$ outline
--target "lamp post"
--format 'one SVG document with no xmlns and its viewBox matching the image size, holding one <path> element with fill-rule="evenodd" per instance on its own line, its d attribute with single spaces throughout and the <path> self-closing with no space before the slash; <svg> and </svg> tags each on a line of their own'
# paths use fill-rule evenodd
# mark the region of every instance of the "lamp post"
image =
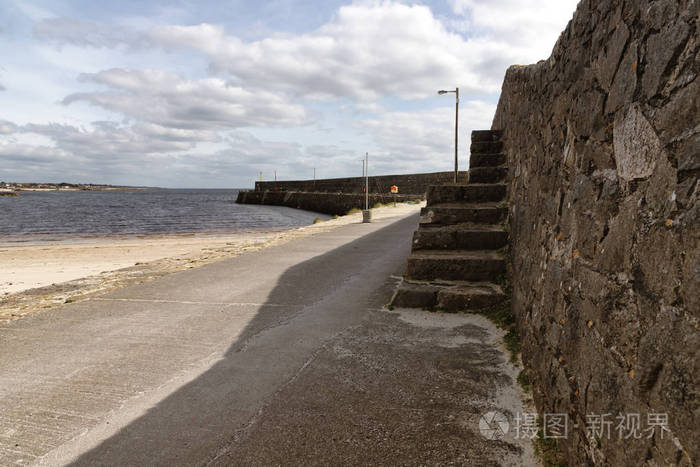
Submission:
<svg viewBox="0 0 700 467">
<path fill-rule="evenodd" d="M 442 95 L 448 93 L 455 93 L 456 100 L 455 113 L 455 165 L 454 182 L 457 183 L 458 179 L 458 119 L 459 97 L 459 87 L 454 90 L 439 90 L 437 94 Z"/>
</svg>

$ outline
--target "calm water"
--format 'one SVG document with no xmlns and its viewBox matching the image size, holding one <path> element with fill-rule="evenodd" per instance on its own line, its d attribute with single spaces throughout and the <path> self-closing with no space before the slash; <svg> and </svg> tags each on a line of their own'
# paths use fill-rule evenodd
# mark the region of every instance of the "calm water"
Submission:
<svg viewBox="0 0 700 467">
<path fill-rule="evenodd" d="M 142 190 L 138 191 L 72 191 L 22 192 L 20 197 L 0 197 L 0 243 L 9 242 L 62 240 L 91 237 L 145 235 L 154 234 L 214 233 L 287 229 L 311 224 L 316 217 L 327 219 L 325 215 L 283 207 L 246 205 L 234 204 L 238 190 Z"/>
</svg>

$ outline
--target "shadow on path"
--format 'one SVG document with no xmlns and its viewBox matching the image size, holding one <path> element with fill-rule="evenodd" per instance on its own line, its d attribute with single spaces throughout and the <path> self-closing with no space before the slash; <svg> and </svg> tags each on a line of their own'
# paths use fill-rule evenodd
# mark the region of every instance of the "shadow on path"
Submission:
<svg viewBox="0 0 700 467">
<path fill-rule="evenodd" d="M 499 344 L 501 335 L 484 317 L 405 310 L 389 312 L 380 308 L 388 302 L 397 280 L 389 276 L 401 273 L 410 248 L 410 235 L 417 222 L 413 215 L 286 270 L 245 330 L 218 363 L 77 460 L 74 465 L 403 465 L 449 464 L 492 465 L 528 465 L 527 448 L 511 439 L 491 441 L 482 437 L 478 429 L 479 417 L 488 410 L 500 410 L 511 416 L 522 410 L 513 372 Z"/>
<path fill-rule="evenodd" d="M 255 417 L 265 401 L 302 369 L 326 340 L 350 326 L 358 325 L 366 315 L 367 308 L 380 307 L 388 300 L 385 282 L 390 274 L 400 274 L 410 247 L 410 233 L 416 228 L 416 215 L 396 222 L 286 270 L 254 317 L 222 358 L 203 374 L 180 388 L 114 435 L 76 460 L 75 465 L 154 464 L 166 465 L 200 463 L 214 455 L 219 447 L 231 439 Z"/>
</svg>

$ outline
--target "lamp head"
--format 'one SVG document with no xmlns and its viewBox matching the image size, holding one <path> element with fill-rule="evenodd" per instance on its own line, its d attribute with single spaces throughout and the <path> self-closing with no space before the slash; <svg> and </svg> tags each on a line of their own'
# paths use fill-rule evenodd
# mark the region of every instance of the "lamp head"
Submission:
<svg viewBox="0 0 700 467">
<path fill-rule="evenodd" d="M 443 90 L 439 90 L 438 93 L 440 95 L 446 94 L 449 91 Z"/>
</svg>

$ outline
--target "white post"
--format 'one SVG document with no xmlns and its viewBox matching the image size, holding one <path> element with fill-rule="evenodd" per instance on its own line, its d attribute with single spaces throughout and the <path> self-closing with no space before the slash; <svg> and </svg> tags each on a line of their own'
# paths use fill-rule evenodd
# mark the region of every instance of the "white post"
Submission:
<svg viewBox="0 0 700 467">
<path fill-rule="evenodd" d="M 365 208 L 362 212 L 363 216 L 363 223 L 371 223 L 371 212 L 369 209 L 369 192 L 368 169 L 368 154 L 367 152 L 364 163 L 365 187 Z"/>
<path fill-rule="evenodd" d="M 368 193 L 369 189 L 368 188 L 369 184 L 368 183 L 368 152 L 366 153 L 365 164 L 365 170 L 366 188 L 365 186 L 366 197 L 365 210 L 369 210 L 368 203 Z"/>
</svg>

